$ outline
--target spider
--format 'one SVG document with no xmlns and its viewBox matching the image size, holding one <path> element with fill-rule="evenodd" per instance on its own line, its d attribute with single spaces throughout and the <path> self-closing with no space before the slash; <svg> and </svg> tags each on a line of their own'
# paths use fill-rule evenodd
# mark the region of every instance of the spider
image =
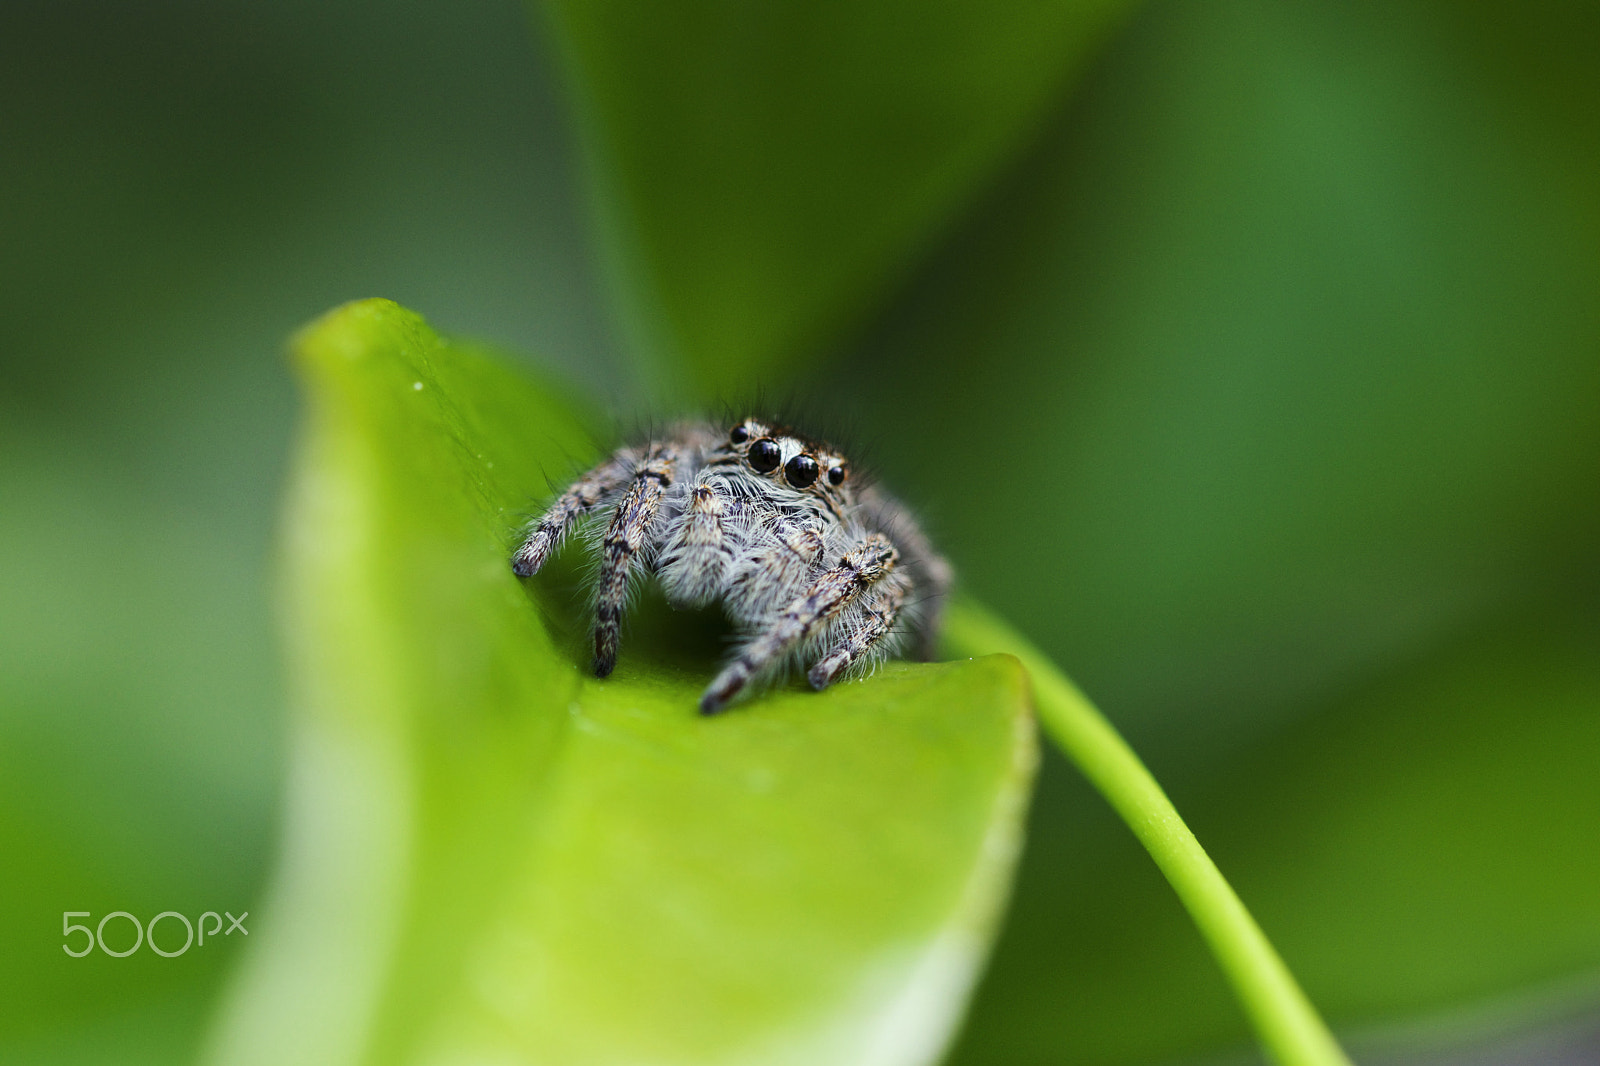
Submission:
<svg viewBox="0 0 1600 1066">
<path fill-rule="evenodd" d="M 699 700 L 701 714 L 716 714 L 750 688 L 797 664 L 806 665 L 808 682 L 819 691 L 845 675 L 862 673 L 910 639 L 915 655 L 930 658 L 953 571 L 897 503 L 871 485 L 858 485 L 847 460 L 831 447 L 765 421 L 747 417 L 726 430 L 704 421 L 677 424 L 664 438 L 622 448 L 567 489 L 530 528 L 512 559 L 513 571 L 523 578 L 538 573 L 576 523 L 596 514 L 605 518 L 594 598 L 594 674 L 606 678 L 616 665 L 622 616 L 635 568 L 655 573 L 673 606 L 700 607 L 719 601 L 740 634 L 737 648 Z"/>
</svg>

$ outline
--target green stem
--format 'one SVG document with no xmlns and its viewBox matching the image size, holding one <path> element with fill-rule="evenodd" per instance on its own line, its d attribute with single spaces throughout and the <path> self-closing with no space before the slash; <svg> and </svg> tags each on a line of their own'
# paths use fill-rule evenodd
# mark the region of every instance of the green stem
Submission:
<svg viewBox="0 0 1600 1066">
<path fill-rule="evenodd" d="M 1145 766 L 1112 726 L 1047 657 L 997 617 L 968 599 L 952 604 L 945 630 L 947 647 L 956 655 L 971 656 L 1001 652 L 1017 656 L 1031 676 L 1038 715 L 1053 739 L 1125 821 L 1161 869 L 1204 936 L 1268 1052 L 1283 1066 L 1349 1066 L 1349 1061 L 1277 953 Z"/>
</svg>

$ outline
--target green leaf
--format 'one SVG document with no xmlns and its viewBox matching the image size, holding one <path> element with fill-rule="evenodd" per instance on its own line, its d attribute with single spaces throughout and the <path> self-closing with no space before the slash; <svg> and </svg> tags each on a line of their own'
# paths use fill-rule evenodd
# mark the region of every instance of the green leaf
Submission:
<svg viewBox="0 0 1600 1066">
<path fill-rule="evenodd" d="M 1021 626 L 1115 713 L 1149 758 L 1159 742 L 1193 773 L 1198 752 L 1323 705 L 1347 684 L 1429 648 L 1504 602 L 1585 581 L 1600 535 L 1600 495 L 1591 490 L 1600 442 L 1600 312 L 1600 183 L 1578 179 L 1600 169 L 1600 68 L 1566 46 L 1600 33 L 1600 8 L 1551 4 L 1507 22 L 1493 5 L 1468 5 L 1486 24 L 1478 41 L 1455 40 L 1462 5 L 1408 4 L 1403 35 L 1376 9 L 1342 7 L 1328 13 L 1243 1 L 1151 9 L 1098 72 L 1094 91 L 948 248 L 851 363 L 852 418 L 871 427 L 878 461 L 902 495 L 939 504 L 941 540 L 973 592 Z M 1437 92 L 1516 58 L 1515 77 L 1465 93 Z M 1041 443 L 1050 442 L 1050 475 L 1020 460 Z M 940 462 L 927 462 L 926 425 L 940 426 Z"/>
<path fill-rule="evenodd" d="M 1591 614 L 1524 621 L 1471 633 L 1295 725 L 1251 751 L 1214 766 L 1214 776 L 1176 795 L 1181 809 L 1320 1007 L 1364 1038 L 1352 1050 L 1396 1054 L 1410 1043 L 1425 1046 L 1593 1009 L 1600 970 L 1600 935 L 1595 886 L 1600 883 L 1600 808 L 1594 783 L 1600 750 L 1600 628 Z M 1070 841 L 1044 833 L 1029 843 L 1036 881 L 1021 883 L 1013 915 L 1021 937 L 1004 937 L 955 1060 L 964 1063 L 1052 1062 L 1066 1040 L 1087 1063 L 1145 1063 L 1244 1041 L 1248 1034 L 1185 917 L 1119 826 L 1082 811 Z M 1093 967 L 1063 965 L 1066 958 L 1095 960 Z"/>
<path fill-rule="evenodd" d="M 1538 694 L 1561 675 L 1521 669 L 1528 707 L 1507 695 L 1495 711 L 1462 704 L 1462 723 L 1484 731 L 1476 755 L 1450 771 L 1457 809 L 1438 842 L 1413 832 L 1369 866 L 1332 808 L 1364 806 L 1362 765 L 1431 773 L 1442 748 L 1427 731 L 1364 733 L 1367 750 L 1345 749 L 1340 789 L 1321 806 L 1260 796 L 1239 759 L 1315 716 L 1356 713 L 1351 696 L 1414 667 L 1472 631 L 1506 635 L 1526 612 L 1594 601 L 1600 496 L 1592 490 L 1600 439 L 1600 184 L 1580 178 L 1600 168 L 1600 68 L 1569 46 L 1597 32 L 1594 9 L 1554 4 L 1508 18 L 1489 4 L 1307 9 L 1249 2 L 1152 8 L 1097 72 L 1094 89 L 944 254 L 852 363 L 853 420 L 872 426 L 884 475 L 909 499 L 926 499 L 967 588 L 1002 611 L 1110 709 L 1334 1026 L 1477 1010 L 1600 968 L 1600 945 L 1574 931 L 1600 925 L 1600 893 L 1582 894 L 1568 850 L 1522 848 L 1515 834 L 1482 832 L 1465 813 L 1542 795 L 1579 750 L 1594 765 L 1600 749 L 1565 725 L 1511 734 L 1549 709 Z M 1097 804 L 1059 763 L 1046 762 L 1016 902 L 955 1062 L 1055 1062 L 1068 1039 L 1083 1062 L 1130 1063 L 1205 1054 L 1247 1039 L 1247 1028 L 1180 908 L 1116 824 L 1094 829 Z M 1364 881 L 1298 875 L 1289 864 L 1322 849 L 1362 862 Z M 1482 874 L 1440 878 L 1434 855 L 1468 843 L 1501 886 L 1489 893 Z M 1593 809 L 1550 804 L 1539 817 L 1587 831 Z M 1273 840 L 1239 867 L 1227 839 Z M 927 461 L 927 425 L 939 426 L 939 463 Z M 1587 779 L 1573 775 L 1556 786 L 1574 796 Z M 1451 936 L 1475 949 L 1436 951 Z"/>
<path fill-rule="evenodd" d="M 967 600 L 960 600 L 949 613 L 945 640 L 952 649 L 974 653 L 1003 650 L 1016 655 L 1030 673 L 1039 715 L 1056 745 L 1119 815 L 1163 873 L 1201 933 L 1248 1016 L 1264 1049 L 1282 1066 L 1349 1066 L 1348 1059 L 1267 938 L 1143 763 L 1093 704 L 1042 654 L 1006 623 Z M 1077 1043 L 1068 1038 L 1060 1046 Z"/>
<path fill-rule="evenodd" d="M 792 377 L 849 317 L 865 314 L 1037 126 L 1127 2 L 1123 0 L 1078 0 L 1072 3 L 805 3 L 736 4 L 706 1 L 665 5 L 547 0 L 564 42 L 604 218 L 642 348 L 691 373 L 691 396 Z"/>
<path fill-rule="evenodd" d="M 436 337 L 419 318 L 383 300 L 339 308 L 298 339 L 298 362 L 311 406 L 288 525 L 288 633 L 300 712 L 294 733 L 287 840 L 272 902 L 252 929 L 257 950 L 232 996 L 212 1054 L 220 1062 L 484 1060 L 559 1062 L 926 1062 L 941 1050 L 985 952 L 1013 864 L 1036 751 L 1022 669 L 1007 655 L 934 666 L 891 665 L 871 680 L 815 694 L 782 690 L 712 720 L 694 712 L 713 659 L 672 649 L 668 667 L 632 641 L 612 679 L 590 679 L 571 651 L 561 577 L 519 584 L 505 562 L 524 508 L 594 453 L 570 405 L 481 352 Z"/>
<path fill-rule="evenodd" d="M 266 875 L 274 828 L 276 746 L 272 715 L 280 694 L 269 623 L 246 608 L 262 584 L 262 568 L 247 525 L 134 479 L 84 433 L 44 432 L 29 418 L 0 427 L 0 551 L 8 568 L 0 606 L 0 849 L 6 873 L 0 887 L 0 1062 L 164 1064 L 191 1060 L 217 990 L 240 951 L 238 935 L 169 961 L 144 948 L 122 959 L 97 951 L 77 959 L 61 951 L 62 911 L 91 911 L 90 925 L 119 909 L 147 922 L 170 909 L 194 918 L 210 908 L 250 909 Z M 106 927 L 108 939 L 132 932 L 119 918 Z M 160 933 L 184 936 L 169 918 Z M 107 530 L 114 530 L 115 550 L 107 556 Z"/>
</svg>

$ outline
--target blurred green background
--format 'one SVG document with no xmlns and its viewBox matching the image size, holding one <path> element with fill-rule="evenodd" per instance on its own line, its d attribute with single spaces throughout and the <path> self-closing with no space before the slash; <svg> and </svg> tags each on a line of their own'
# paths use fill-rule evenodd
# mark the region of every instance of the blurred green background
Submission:
<svg viewBox="0 0 1600 1066">
<path fill-rule="evenodd" d="M 1600 17 L 1581 4 L 1305 3 L 717 7 L 490 3 L 15 2 L 0 8 L 0 1021 L 0 1062 L 186 1062 L 239 945 L 176 960 L 61 956 L 59 912 L 250 910 L 271 868 L 282 770 L 283 695 L 272 615 L 273 531 L 297 408 L 280 352 L 291 330 L 341 300 L 377 294 L 536 358 L 628 422 L 666 404 L 736 395 L 753 384 L 834 410 L 884 477 L 920 507 L 972 591 L 1011 618 L 1081 682 L 1145 756 L 1317 1002 L 1363 1062 L 1580 1062 L 1600 1058 L 1600 88 Z M 1249 1036 L 1213 965 L 1153 866 L 1069 769 L 1047 760 L 1011 916 L 952 1059 L 956 1063 L 1249 1061 Z"/>
</svg>

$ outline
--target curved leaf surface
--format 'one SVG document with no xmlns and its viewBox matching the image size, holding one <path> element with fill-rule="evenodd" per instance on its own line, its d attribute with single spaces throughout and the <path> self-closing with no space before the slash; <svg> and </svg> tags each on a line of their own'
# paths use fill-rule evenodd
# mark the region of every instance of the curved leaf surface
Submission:
<svg viewBox="0 0 1600 1066">
<path fill-rule="evenodd" d="M 782 691 L 713 720 L 694 713 L 713 661 L 628 647 L 614 677 L 598 683 L 576 664 L 562 618 L 560 577 L 519 584 L 505 563 L 524 506 L 593 452 L 582 424 L 566 404 L 486 355 L 436 337 L 419 318 L 382 300 L 335 310 L 298 340 L 298 361 L 312 406 L 289 519 L 289 637 L 301 709 L 294 743 L 287 839 L 273 903 L 253 930 L 257 951 L 235 989 L 211 1053 L 216 1062 L 921 1062 L 941 1051 L 987 946 L 1013 863 L 1036 750 L 1021 667 L 1005 655 L 937 666 L 893 665 L 869 681 L 816 694 Z"/>
</svg>

